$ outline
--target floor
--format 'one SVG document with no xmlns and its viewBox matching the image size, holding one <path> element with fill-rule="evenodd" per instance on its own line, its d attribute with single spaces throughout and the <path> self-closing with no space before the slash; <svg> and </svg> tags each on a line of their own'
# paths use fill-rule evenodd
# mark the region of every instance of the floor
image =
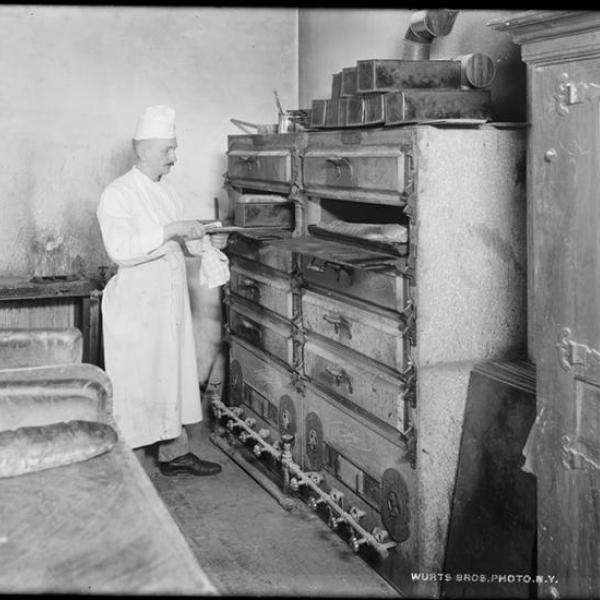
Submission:
<svg viewBox="0 0 600 600">
<path fill-rule="evenodd" d="M 401 597 L 392 587 L 347 546 L 345 542 L 302 502 L 297 502 L 293 510 L 287 511 L 229 457 L 209 440 L 208 424 L 198 424 L 188 428 L 191 450 L 203 459 L 214 461 L 222 465 L 222 472 L 216 476 L 198 477 L 187 475 L 172 477 L 158 475 L 152 478 L 156 488 L 186 537 L 200 564 L 222 595 L 349 597 Z"/>
</svg>

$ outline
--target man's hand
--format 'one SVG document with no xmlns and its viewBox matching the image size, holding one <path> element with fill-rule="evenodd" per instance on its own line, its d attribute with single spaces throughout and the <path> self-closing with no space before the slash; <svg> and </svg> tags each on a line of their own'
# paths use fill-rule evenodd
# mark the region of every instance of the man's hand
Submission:
<svg viewBox="0 0 600 600">
<path fill-rule="evenodd" d="M 220 250 L 224 249 L 227 246 L 229 238 L 229 233 L 220 233 L 218 234 L 213 234 L 209 235 L 211 244 L 216 248 Z"/>
<path fill-rule="evenodd" d="M 196 220 L 183 220 L 179 221 L 174 221 L 168 224 L 163 227 L 163 232 L 164 242 L 171 239 L 184 240 L 199 239 L 205 236 L 206 227 Z"/>
<path fill-rule="evenodd" d="M 211 231 L 210 237 L 210 241 L 213 246 L 220 250 L 226 247 L 228 242 L 229 234 L 227 233 L 214 233 L 214 231 L 222 227 L 222 223 L 220 221 L 216 221 L 211 223 L 206 224 L 206 229 Z"/>
</svg>

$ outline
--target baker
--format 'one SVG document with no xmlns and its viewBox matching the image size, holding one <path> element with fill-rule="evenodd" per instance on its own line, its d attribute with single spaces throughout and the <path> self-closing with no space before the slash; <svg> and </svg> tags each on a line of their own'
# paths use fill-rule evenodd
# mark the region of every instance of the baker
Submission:
<svg viewBox="0 0 600 600">
<path fill-rule="evenodd" d="M 176 162 L 175 112 L 170 106 L 149 106 L 139 119 L 133 140 L 135 163 L 131 169 L 108 185 L 101 196 L 97 211 L 103 242 L 109 256 L 118 266 L 118 272 L 108 281 L 103 294 L 102 305 L 105 369 L 113 384 L 114 417 L 126 443 L 135 450 L 142 463 L 151 471 L 153 445 L 158 442 L 158 467 L 164 475 L 189 473 L 200 476 L 213 475 L 222 470 L 219 464 L 201 459 L 190 452 L 187 433 L 183 425 L 202 421 L 202 414 L 195 346 L 183 248 L 192 239 L 206 243 L 206 226 L 193 219 L 185 219 L 182 200 L 171 186 L 162 179 Z"/>
</svg>

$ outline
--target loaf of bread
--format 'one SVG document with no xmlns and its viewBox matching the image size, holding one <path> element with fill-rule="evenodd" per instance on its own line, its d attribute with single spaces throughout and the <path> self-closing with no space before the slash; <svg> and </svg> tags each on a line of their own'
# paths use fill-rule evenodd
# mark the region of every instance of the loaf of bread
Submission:
<svg viewBox="0 0 600 600">
<path fill-rule="evenodd" d="M 406 243 L 408 239 L 408 235 L 407 228 L 399 224 L 388 224 L 358 223 L 335 220 L 320 225 L 321 228 L 341 234 L 358 237 L 374 241 L 379 241 L 391 243 Z"/>
<path fill-rule="evenodd" d="M 10 477 L 80 462 L 110 451 L 118 440 L 116 430 L 106 423 L 90 421 L 74 420 L 67 422 L 60 422 L 47 425 L 23 427 L 13 430 L 0 431 L 0 477 Z"/>
<path fill-rule="evenodd" d="M 91 386 L 85 389 L 71 391 L 66 388 L 69 383 L 61 382 L 50 382 L 44 385 L 33 383 L 31 384 L 16 383 L 9 385 L 0 386 L 0 431 L 11 430 L 24 427 L 45 425 L 58 422 L 74 420 L 105 422 L 106 404 L 105 399 L 98 389 Z"/>
</svg>

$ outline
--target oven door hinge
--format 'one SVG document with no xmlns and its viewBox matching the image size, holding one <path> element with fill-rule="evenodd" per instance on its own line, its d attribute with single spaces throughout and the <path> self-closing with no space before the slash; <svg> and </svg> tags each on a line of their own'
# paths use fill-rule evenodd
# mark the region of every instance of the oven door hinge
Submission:
<svg viewBox="0 0 600 600">
<path fill-rule="evenodd" d="M 568 371 L 575 366 L 579 366 L 586 368 L 592 365 L 600 365 L 600 352 L 583 344 L 574 341 L 570 339 L 572 331 L 567 327 L 561 329 L 559 336 L 559 340 L 556 346 L 558 353 L 558 358 L 560 366 L 564 369 Z"/>
<path fill-rule="evenodd" d="M 600 471 L 600 463 L 593 459 L 591 450 L 583 442 L 574 440 L 566 435 L 561 438 L 561 460 L 564 467 L 571 470 L 589 470 Z"/>
<path fill-rule="evenodd" d="M 415 182 L 416 175 L 414 155 L 412 146 L 404 146 L 400 149 L 403 151 L 405 158 L 405 183 L 404 188 L 401 194 L 401 199 L 406 203 L 402 211 L 407 215 L 412 225 L 415 221 L 416 217 L 416 205 Z"/>
<path fill-rule="evenodd" d="M 405 444 L 406 444 L 407 456 L 409 463 L 412 469 L 416 469 L 416 459 L 417 437 L 416 430 L 411 422 L 407 429 L 402 432 L 402 434 Z"/>
<path fill-rule="evenodd" d="M 577 83 L 570 81 L 569 73 L 563 72 L 560 76 L 558 83 L 556 85 L 556 92 L 554 96 L 557 113 L 561 116 L 568 115 L 570 106 L 592 100 L 600 95 L 600 84 L 581 81 Z"/>
<path fill-rule="evenodd" d="M 409 299 L 404 309 L 399 312 L 402 320 L 400 327 L 402 335 L 407 338 L 412 346 L 416 346 L 416 306 L 413 300 Z"/>
</svg>

